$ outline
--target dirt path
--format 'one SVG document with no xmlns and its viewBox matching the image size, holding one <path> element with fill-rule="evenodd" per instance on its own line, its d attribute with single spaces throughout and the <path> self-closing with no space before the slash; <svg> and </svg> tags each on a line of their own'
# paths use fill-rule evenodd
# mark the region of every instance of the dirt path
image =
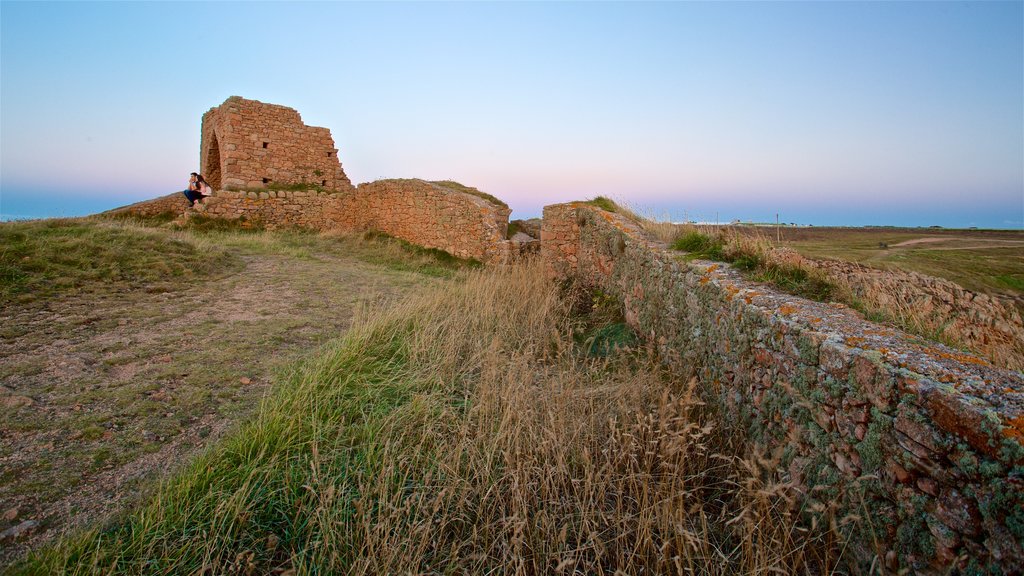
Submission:
<svg viewBox="0 0 1024 576">
<path fill-rule="evenodd" d="M 359 303 L 397 298 L 410 289 L 432 280 L 416 273 L 391 270 L 333 254 L 316 254 L 308 258 L 248 253 L 243 271 L 175 293 L 133 292 L 63 298 L 44 307 L 0 309 L 0 533 L 0 567 L 75 526 L 96 527 L 106 517 L 137 501 L 156 479 L 200 451 L 254 411 L 275 373 L 346 330 Z"/>
<path fill-rule="evenodd" d="M 934 237 L 927 237 L 923 238 L 919 238 L 905 241 L 893 244 L 889 247 L 903 247 L 922 244 L 938 242 L 942 242 L 948 240 L 948 238 Z"/>
<path fill-rule="evenodd" d="M 889 248 L 894 248 L 915 246 L 923 244 L 942 243 L 966 242 L 969 244 L 935 248 L 941 250 L 957 250 L 999 247 L 1003 246 L 1008 247 L 1024 246 L 1024 241 L 997 239 L 986 239 L 982 240 L 966 237 L 946 236 L 948 237 L 928 237 L 909 240 L 904 241 L 890 245 Z"/>
</svg>

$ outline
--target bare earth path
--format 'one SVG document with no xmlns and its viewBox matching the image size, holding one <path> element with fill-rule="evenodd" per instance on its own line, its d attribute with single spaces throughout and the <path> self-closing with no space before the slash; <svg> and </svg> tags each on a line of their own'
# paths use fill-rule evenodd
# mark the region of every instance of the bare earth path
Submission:
<svg viewBox="0 0 1024 576">
<path fill-rule="evenodd" d="M 163 473 L 189 459 L 255 410 L 275 372 L 347 330 L 355 308 L 362 303 L 402 297 L 405 292 L 432 280 L 422 275 L 369 264 L 337 253 L 314 253 L 304 258 L 242 251 L 245 268 L 229 276 L 200 283 L 187 290 L 167 293 L 130 292 L 62 298 L 42 307 L 11 307 L 0 310 L 0 527 L 0 567 L 74 526 L 97 526 L 106 517 L 134 503 Z M 18 536 L 9 533 L 16 526 L 26 530 Z"/>
</svg>

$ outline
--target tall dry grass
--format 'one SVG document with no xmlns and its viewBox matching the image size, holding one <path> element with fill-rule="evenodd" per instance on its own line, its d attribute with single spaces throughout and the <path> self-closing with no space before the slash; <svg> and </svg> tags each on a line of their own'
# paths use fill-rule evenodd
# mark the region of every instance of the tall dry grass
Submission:
<svg viewBox="0 0 1024 576">
<path fill-rule="evenodd" d="M 707 574 L 828 573 L 840 564 L 841 530 L 822 522 L 811 528 L 800 522 L 801 509 L 789 485 L 779 480 L 776 461 L 762 458 L 741 441 L 743 435 L 701 400 L 699 383 L 673 377 L 643 351 L 625 351 L 600 360 L 588 357 L 572 335 L 582 321 L 574 313 L 579 295 L 567 297 L 533 263 L 468 272 L 460 282 L 445 284 L 395 308 L 365 310 L 350 333 L 280 382 L 254 421 L 167 483 L 149 504 L 105 530 L 83 535 L 41 554 L 20 568 L 22 573 L 201 573 L 388 574 L 393 573 L 610 574 L 670 573 Z"/>
</svg>

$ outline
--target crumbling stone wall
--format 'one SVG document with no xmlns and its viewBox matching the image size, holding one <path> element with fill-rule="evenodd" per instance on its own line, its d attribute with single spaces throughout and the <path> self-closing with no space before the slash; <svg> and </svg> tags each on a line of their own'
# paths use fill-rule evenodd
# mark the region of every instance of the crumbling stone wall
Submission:
<svg viewBox="0 0 1024 576">
<path fill-rule="evenodd" d="M 685 371 L 697 366 L 724 418 L 738 421 L 756 447 L 781 453 L 783 470 L 808 502 L 835 503 L 841 513 L 851 512 L 867 519 L 851 540 L 855 572 L 908 570 L 917 574 L 947 573 L 950 567 L 965 573 L 1021 573 L 1024 569 L 1024 375 L 996 368 L 982 359 L 869 322 L 844 307 L 808 301 L 746 281 L 726 265 L 684 259 L 647 239 L 638 227 L 625 218 L 578 202 L 545 207 L 542 234 L 542 254 L 552 274 L 572 277 L 623 299 L 628 323 L 658 346 L 665 360 Z"/>
<path fill-rule="evenodd" d="M 520 249 L 505 239 L 510 209 L 474 195 L 421 180 L 384 180 L 360 185 L 358 189 L 336 192 L 314 189 L 305 190 L 217 191 L 192 209 L 180 193 L 110 211 L 148 216 L 172 212 L 180 215 L 197 214 L 233 220 L 242 219 L 269 229 L 295 227 L 315 230 L 378 231 L 424 247 L 440 249 L 459 257 L 489 262 L 503 262 Z"/>
<path fill-rule="evenodd" d="M 941 324 L 945 333 L 954 334 L 968 346 L 997 361 L 1002 366 L 1017 370 L 1024 370 L 1024 319 L 1012 299 L 991 295 L 981 294 L 966 289 L 951 281 L 913 272 L 894 270 L 881 270 L 864 265 L 836 260 L 817 260 L 801 259 L 806 263 L 822 270 L 830 276 L 847 284 L 856 296 L 876 300 L 882 308 L 892 310 L 914 309 L 919 316 L 935 318 L 935 324 Z"/>
<path fill-rule="evenodd" d="M 290 108 L 232 96 L 219 106 L 211 109 L 203 116 L 200 154 L 201 172 L 214 189 L 271 188 L 305 183 L 333 191 L 348 191 L 353 187 L 343 170 L 329 128 L 305 126 L 297 110 Z"/>
<path fill-rule="evenodd" d="M 509 249 L 506 237 L 510 209 L 471 194 L 455 191 L 433 183 L 416 179 L 392 179 L 360 184 L 356 193 L 337 206 L 338 210 L 330 219 L 337 222 L 344 222 L 351 228 L 379 231 L 430 248 L 437 248 L 459 257 L 488 261 L 503 260 Z"/>
</svg>

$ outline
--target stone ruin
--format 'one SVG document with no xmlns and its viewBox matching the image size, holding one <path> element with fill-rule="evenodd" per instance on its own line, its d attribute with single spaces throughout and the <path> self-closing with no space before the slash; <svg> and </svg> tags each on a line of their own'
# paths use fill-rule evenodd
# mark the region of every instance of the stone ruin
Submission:
<svg viewBox="0 0 1024 576">
<path fill-rule="evenodd" d="M 214 190 L 214 194 L 192 208 L 180 192 L 117 209 L 111 212 L 148 216 L 171 213 L 185 218 L 197 213 L 217 218 L 241 220 L 270 229 L 288 227 L 338 231 L 377 231 L 429 248 L 438 248 L 459 257 L 489 262 L 504 261 L 526 251 L 536 251 L 537 241 L 506 240 L 510 210 L 506 204 L 473 188 L 450 182 L 430 182 L 418 179 L 389 179 L 353 186 L 343 169 L 329 128 L 305 126 L 297 110 L 233 96 L 203 115 L 200 154 L 200 171 Z"/>
<path fill-rule="evenodd" d="M 201 133 L 200 171 L 214 190 L 252 188 L 271 189 L 276 186 L 313 185 L 329 191 L 352 190 L 352 184 L 343 170 L 329 128 L 305 126 L 298 111 L 291 108 L 232 96 L 219 106 L 212 108 L 203 115 Z"/>
</svg>

